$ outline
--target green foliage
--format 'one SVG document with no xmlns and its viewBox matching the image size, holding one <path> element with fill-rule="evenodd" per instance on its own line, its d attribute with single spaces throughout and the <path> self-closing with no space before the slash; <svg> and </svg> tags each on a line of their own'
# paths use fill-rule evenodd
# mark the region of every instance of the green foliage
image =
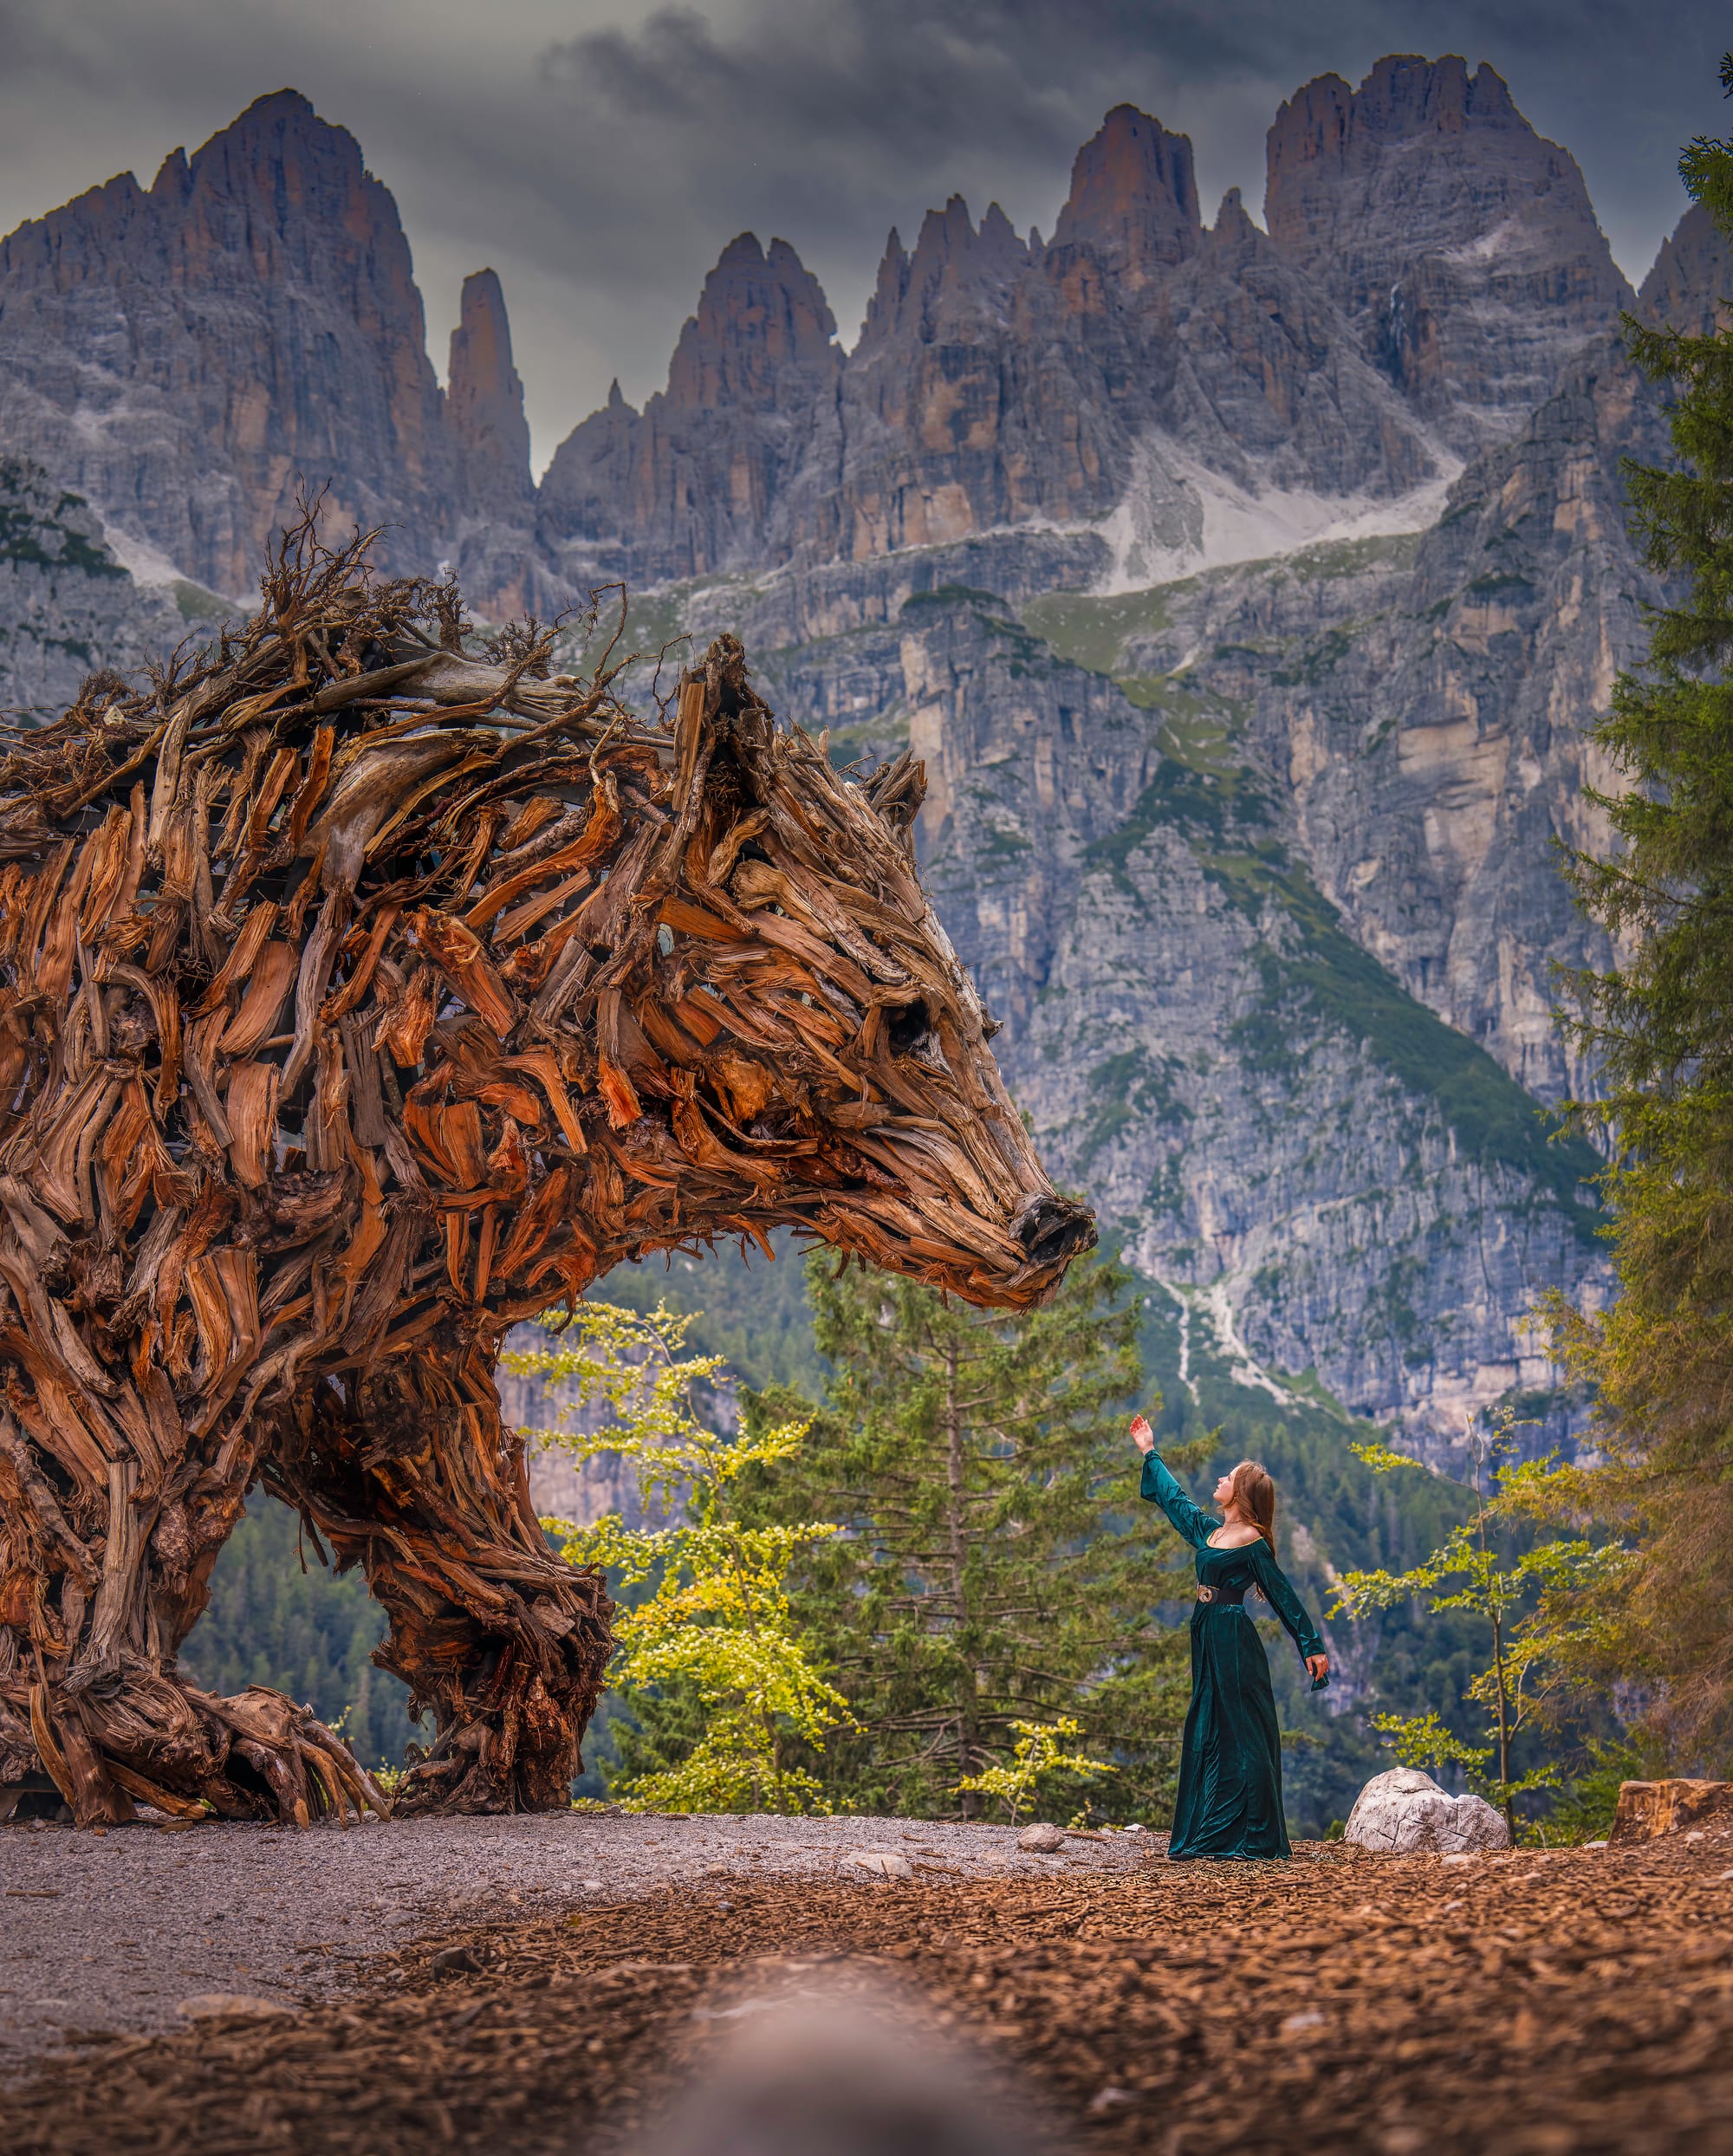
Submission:
<svg viewBox="0 0 1733 2156">
<path fill-rule="evenodd" d="M 1470 1682 L 1467 1696 L 1484 1712 L 1489 1744 L 1468 1744 L 1438 1723 L 1435 1711 L 1416 1718 L 1382 1713 L 1373 1722 L 1404 1765 L 1457 1763 L 1505 1813 L 1514 1836 L 1518 1829 L 1516 1797 L 1553 1785 L 1557 1770 L 1547 1763 L 1519 1776 L 1512 1772 L 1516 1736 L 1536 1705 L 1536 1689 L 1574 1640 L 1574 1619 L 1557 1614 L 1616 1575 L 1627 1562 L 1626 1552 L 1573 1534 L 1513 1549 L 1497 1532 L 1513 1516 L 1533 1518 L 1554 1469 L 1553 1462 L 1514 1463 L 1517 1422 L 1508 1406 L 1495 1414 L 1490 1431 L 1470 1418 L 1468 1432 L 1477 1500 L 1475 1510 L 1425 1560 L 1398 1573 L 1383 1568 L 1343 1573 L 1335 1584 L 1332 1609 L 1360 1616 L 1418 1598 L 1434 1612 L 1464 1611 L 1484 1624 L 1492 1659 Z M 1408 1468 L 1412 1463 L 1379 1446 L 1362 1445 L 1355 1451 L 1379 1473 Z M 1484 1767 L 1496 1756 L 1498 1771 L 1489 1777 Z"/>
<path fill-rule="evenodd" d="M 1590 1738 L 1586 1748 L 1586 1761 L 1557 1788 L 1547 1815 L 1535 1829 L 1536 1840 L 1555 1846 L 1574 1846 L 1606 1838 L 1614 1819 L 1620 1785 L 1627 1779 L 1653 1779 L 1664 1766 L 1654 1743 L 1639 1737 L 1623 1739 Z"/>
<path fill-rule="evenodd" d="M 978 1793 L 998 1797 L 1006 1806 L 1009 1822 L 1015 1826 L 1024 1802 L 1037 1793 L 1042 1782 L 1057 1771 L 1086 1780 L 1116 1772 L 1115 1764 L 1080 1753 L 1061 1751 L 1060 1741 L 1081 1736 L 1081 1724 L 1073 1718 L 1061 1718 L 1050 1725 L 1016 1719 L 1009 1725 L 1016 1738 L 1010 1763 L 990 1766 L 976 1776 L 964 1776 L 955 1785 L 957 1794 Z"/>
<path fill-rule="evenodd" d="M 1733 1429 L 1725 1405 L 1733 1389 L 1733 334 L 1684 334 L 1626 319 L 1634 360 L 1671 396 L 1671 465 L 1626 467 L 1633 527 L 1674 602 L 1651 611 L 1647 666 L 1621 677 L 1593 739 L 1626 784 L 1593 796 L 1615 834 L 1611 858 L 1572 854 L 1566 867 L 1580 902 L 1618 944 L 1619 966 L 1569 977 L 1570 1029 L 1604 1080 L 1604 1098 L 1576 1105 L 1579 1120 L 1604 1132 L 1613 1159 L 1605 1179 L 1620 1295 L 1603 1318 L 1554 1307 L 1556 1343 L 1600 1393 L 1599 1462 L 1554 1492 L 1563 1514 L 1599 1516 L 1635 1539 L 1640 1555 L 1613 1592 L 1583 1605 L 1571 1667 L 1584 1698 L 1619 1678 L 1649 1698 L 1652 1726 L 1688 1759 L 1724 1759 L 1733 1741 Z M 1733 237 L 1733 142 L 1704 137 L 1691 143 L 1679 164 L 1688 190 Z M 1733 54 L 1723 63 L 1723 83 L 1733 92 Z"/>
<path fill-rule="evenodd" d="M 385 1613 L 372 1599 L 360 1573 L 334 1575 L 302 1543 L 300 1520 L 292 1509 L 257 1494 L 217 1558 L 211 1577 L 210 1606 L 182 1650 L 181 1665 L 204 1688 L 227 1695 L 254 1683 L 274 1686 L 312 1708 L 331 1727 L 342 1719 L 343 1732 L 362 1764 L 396 1763 L 417 1731 L 407 1715 L 407 1687 L 368 1659 L 386 1629 Z"/>
<path fill-rule="evenodd" d="M 1382 1712 L 1373 1717 L 1373 1726 L 1395 1753 L 1399 1766 L 1419 1771 L 1454 1764 L 1463 1766 L 1478 1778 L 1493 1756 L 1494 1746 L 1468 1744 L 1441 1724 L 1434 1710 L 1419 1716 L 1407 1717 Z"/>
<path fill-rule="evenodd" d="M 1425 1471 L 1419 1462 L 1377 1443 L 1354 1443 L 1348 1446 L 1353 1454 L 1379 1474 L 1408 1470 L 1420 1474 Z"/>
<path fill-rule="evenodd" d="M 723 1356 L 741 1382 L 757 1390 L 778 1383 L 816 1394 L 824 1386 L 827 1367 L 815 1347 L 800 1248 L 790 1230 L 777 1230 L 769 1237 L 775 1263 L 756 1249 L 723 1244 L 699 1257 L 682 1253 L 622 1264 L 606 1275 L 591 1292 L 615 1305 L 643 1315 L 660 1307 L 688 1318 L 687 1346 L 703 1356 Z"/>
<path fill-rule="evenodd" d="M 769 1471 L 799 1447 L 806 1425 L 785 1420 L 727 1439 L 706 1427 L 693 1410 L 693 1389 L 717 1378 L 723 1357 L 681 1357 L 688 1321 L 662 1309 L 640 1314 L 594 1301 L 539 1321 L 555 1344 L 501 1358 L 516 1373 L 574 1387 L 574 1397 L 557 1427 L 534 1435 L 585 1460 L 606 1451 L 635 1465 L 646 1516 L 668 1518 L 667 1525 L 629 1529 L 617 1513 L 585 1526 L 548 1519 L 570 1563 L 602 1566 L 623 1588 L 652 1588 L 618 1617 L 613 1686 L 628 1702 L 668 1690 L 699 1712 L 684 1757 L 663 1768 L 630 1774 L 614 1792 L 630 1809 L 711 1812 L 828 1809 L 821 1783 L 788 1756 L 791 1739 L 815 1748 L 847 1717 L 847 1702 L 821 1674 L 793 1618 L 785 1581 L 806 1546 L 835 1534 L 827 1523 L 744 1524 L 733 1502 L 734 1485 L 746 1470 Z M 594 1434 L 574 1430 L 573 1420 L 600 1406 L 607 1418 Z"/>
<path fill-rule="evenodd" d="M 187 580 L 176 579 L 172 587 L 172 595 L 182 620 L 190 623 L 204 622 L 217 623 L 226 620 L 234 610 L 230 602 L 218 594 Z"/>
<path fill-rule="evenodd" d="M 748 1403 L 755 1427 L 811 1413 L 814 1440 L 742 1485 L 756 1519 L 831 1519 L 846 1531 L 802 1553 L 793 1602 L 849 1699 L 858 1727 L 834 1734 L 815 1769 L 839 1805 L 927 1817 L 954 1810 L 960 1783 L 1003 1766 L 1020 1725 L 1069 1718 L 1120 1768 L 1110 1802 L 1136 1817 L 1159 1805 L 1174 1773 L 1186 1691 L 1184 1635 L 1159 1620 L 1152 1605 L 1185 1591 L 1180 1566 L 1130 1532 L 1136 1477 L 1122 1423 L 1139 1380 L 1127 1274 L 1107 1262 L 1074 1265 L 1051 1305 L 1014 1320 L 958 1306 L 918 1283 L 851 1270 L 816 1253 L 808 1264 L 817 1344 L 834 1372 L 821 1408 L 774 1388 Z"/>
<path fill-rule="evenodd" d="M 49 568 L 68 568 L 98 579 L 123 580 L 128 573 L 104 548 L 94 543 L 81 533 L 56 521 L 71 510 L 87 507 L 82 497 L 62 490 L 49 508 L 43 490 L 48 475 L 16 458 L 0 458 L 0 561 Z"/>
</svg>

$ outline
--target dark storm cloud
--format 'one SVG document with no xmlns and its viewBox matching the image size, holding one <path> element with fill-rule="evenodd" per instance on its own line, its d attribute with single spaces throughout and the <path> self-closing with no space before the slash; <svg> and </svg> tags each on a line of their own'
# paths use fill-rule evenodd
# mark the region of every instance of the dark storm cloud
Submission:
<svg viewBox="0 0 1733 2156">
<path fill-rule="evenodd" d="M 1684 136 L 1718 121 L 1714 64 L 1733 27 L 1724 0 L 1684 0 L 1665 10 L 1637 0 L 1211 0 L 1211 4 L 1064 4 L 1054 0 L 762 0 L 726 30 L 694 8 L 661 9 L 635 28 L 611 24 L 552 46 L 540 60 L 542 77 L 604 127 L 618 121 L 730 200 L 763 203 L 823 237 L 875 225 L 875 213 L 963 186 L 982 207 L 987 191 L 1058 199 L 1069 158 L 1109 104 L 1127 97 L 1193 137 L 1202 161 L 1261 201 L 1262 134 L 1278 104 L 1306 79 L 1332 70 L 1357 81 L 1380 53 L 1457 51 L 1499 68 L 1529 116 L 1584 163 L 1605 224 L 1639 276 L 1682 204 L 1674 165 Z"/>
<path fill-rule="evenodd" d="M 1331 70 L 1357 82 L 1383 52 L 1457 53 L 1498 68 L 1529 119 L 1576 154 L 1621 263 L 1639 278 L 1684 204 L 1674 166 L 1687 136 L 1726 125 L 1714 67 L 1733 29 L 1727 0 L 730 0 L 655 10 L 615 0 L 260 0 L 239 10 L 219 0 L 0 0 L 0 220 L 8 227 L 131 162 L 146 181 L 177 141 L 193 146 L 259 93 L 291 82 L 354 134 L 402 205 L 440 357 L 462 274 L 490 260 L 503 277 L 541 454 L 604 394 L 614 373 L 634 399 L 655 386 L 705 270 L 737 231 L 789 238 L 824 282 L 846 337 L 853 335 L 890 225 L 912 240 L 923 211 L 960 192 L 977 215 L 995 198 L 1017 224 L 1051 229 L 1075 151 L 1113 103 L 1129 99 L 1193 138 L 1206 206 L 1236 184 L 1255 212 L 1262 203 L 1263 134 L 1280 102 L 1310 77 Z"/>
</svg>

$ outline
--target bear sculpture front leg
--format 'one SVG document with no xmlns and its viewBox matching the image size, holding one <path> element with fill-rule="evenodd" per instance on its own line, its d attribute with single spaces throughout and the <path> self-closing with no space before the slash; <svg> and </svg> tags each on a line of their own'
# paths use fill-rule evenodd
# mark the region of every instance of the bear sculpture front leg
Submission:
<svg viewBox="0 0 1733 2156">
<path fill-rule="evenodd" d="M 178 1649 L 206 1604 L 211 1566 L 239 1517 L 265 1425 L 172 1464 L 80 1454 L 68 1400 L 42 1371 L 1 1362 L 0 1495 L 0 1819 L 66 1808 L 81 1827 L 132 1821 L 140 1803 L 179 1817 L 273 1818 L 305 1826 L 321 1816 L 390 1813 L 389 1803 L 333 1731 L 280 1692 L 258 1685 L 226 1698 L 204 1691 L 178 1666 Z"/>
<path fill-rule="evenodd" d="M 550 1549 L 531 1506 L 521 1440 L 504 1432 L 486 1352 L 452 1344 L 346 1378 L 322 1378 L 297 1404 L 293 1429 L 264 1464 L 267 1486 L 300 1509 L 341 1571 L 359 1563 L 392 1623 L 374 1660 L 409 1684 L 412 1711 L 432 1711 L 436 1732 L 425 1761 L 412 1768 L 393 1800 L 399 1813 L 492 1813 L 565 1809 L 581 1763 L 580 1744 L 604 1684 L 613 1607 L 598 1573 L 575 1571 Z"/>
</svg>

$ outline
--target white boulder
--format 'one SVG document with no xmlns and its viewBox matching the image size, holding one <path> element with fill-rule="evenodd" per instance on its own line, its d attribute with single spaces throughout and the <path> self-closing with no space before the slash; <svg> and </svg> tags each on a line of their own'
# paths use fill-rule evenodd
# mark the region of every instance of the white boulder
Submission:
<svg viewBox="0 0 1733 2156">
<path fill-rule="evenodd" d="M 1360 1791 L 1345 1828 L 1344 1841 L 1381 1854 L 1460 1853 L 1509 1848 L 1510 1838 L 1506 1819 L 1483 1799 L 1472 1794 L 1452 1797 L 1428 1776 L 1417 1770 L 1398 1768 L 1373 1777 Z"/>
<path fill-rule="evenodd" d="M 1035 1822 L 1023 1828 L 1018 1837 L 1018 1848 L 1023 1851 L 1037 1854 L 1056 1854 L 1063 1849 L 1066 1837 L 1064 1832 L 1050 1822 Z"/>
</svg>

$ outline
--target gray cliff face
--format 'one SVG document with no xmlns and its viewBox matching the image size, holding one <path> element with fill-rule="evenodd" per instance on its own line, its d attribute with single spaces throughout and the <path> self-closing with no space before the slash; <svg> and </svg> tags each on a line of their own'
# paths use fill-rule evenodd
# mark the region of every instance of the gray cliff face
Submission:
<svg viewBox="0 0 1733 2156">
<path fill-rule="evenodd" d="M 1593 1085 L 1553 1025 L 1554 967 L 1608 963 L 1606 942 L 1578 913 L 1554 864 L 1554 846 L 1601 849 L 1608 835 L 1587 793 L 1620 783 L 1586 738 L 1587 726 L 1608 706 L 1614 675 L 1644 649 L 1643 601 L 1658 595 L 1626 535 L 1619 459 L 1665 455 L 1658 407 L 1616 347 L 1603 342 L 1511 440 L 1478 458 L 1455 486 L 1440 522 L 1422 536 L 1301 552 L 1283 561 L 1222 570 L 1136 600 L 1035 602 L 1029 616 L 1068 650 L 1087 653 L 1183 724 L 1215 714 L 1283 808 L 1308 867 L 1358 943 L 1451 1026 L 1478 1042 L 1537 1098 L 1552 1101 Z"/>
<path fill-rule="evenodd" d="M 330 484 L 329 515 L 340 523 L 406 523 L 408 534 L 386 545 L 424 567 L 418 534 L 442 528 L 456 481 L 438 387 L 426 355 L 421 303 L 393 198 L 365 170 L 353 137 L 322 122 L 295 92 L 262 99 L 190 159 L 177 151 L 146 192 L 127 174 L 12 234 L 0 247 L 0 440 L 89 500 L 112 527 L 180 575 L 228 594 L 250 589 L 276 529 L 293 517 L 298 490 Z"/>
<path fill-rule="evenodd" d="M 1690 207 L 1664 245 L 1639 292 L 1636 311 L 1645 321 L 1691 334 L 1704 334 L 1725 328 L 1733 316 L 1733 248 L 1700 202 Z"/>
<path fill-rule="evenodd" d="M 536 499 L 522 383 L 516 369 L 503 293 L 496 273 L 487 269 L 464 279 L 459 322 L 451 337 L 445 415 L 456 467 L 456 494 L 439 527 L 426 533 L 427 544 L 445 536 L 451 547 L 448 560 L 469 602 L 495 620 L 556 614 L 572 595 L 565 581 L 542 557 L 535 539 Z"/>
<path fill-rule="evenodd" d="M 210 607 L 211 595 L 184 588 L 185 614 L 166 591 L 141 589 L 104 544 L 101 522 L 79 498 L 54 484 L 41 469 L 11 458 L 0 458 L 0 708 L 36 719 L 56 714 L 75 698 L 81 679 L 103 666 L 127 672 L 167 653 Z"/>
<path fill-rule="evenodd" d="M 818 560 L 860 560 L 892 550 L 951 542 L 967 534 L 1037 520 L 1065 524 L 1099 513 L 1115 497 L 1126 462 L 1124 425 L 1100 386 L 1099 367 L 1065 328 L 1063 300 L 1040 273 L 1037 255 L 992 205 L 977 229 L 960 196 L 926 217 L 910 255 L 892 231 L 858 345 L 847 359 L 841 389 L 838 484 L 790 504 L 787 543 Z"/>
<path fill-rule="evenodd" d="M 451 339 L 446 409 L 459 468 L 460 497 L 471 511 L 528 523 L 535 495 L 522 383 L 515 367 L 503 290 L 497 275 L 490 268 L 466 277 L 462 292 L 459 323 Z"/>
<path fill-rule="evenodd" d="M 1205 692 L 1136 703 L 1104 673 L 1067 663 L 988 594 L 949 586 L 909 598 L 897 618 L 777 653 L 766 666 L 786 706 L 832 726 L 833 755 L 884 754 L 905 743 L 926 759 L 930 789 L 920 827 L 924 866 L 951 937 L 1005 1028 L 997 1051 L 1058 1180 L 1087 1190 L 1116 1241 L 1179 1317 L 1198 1363 L 1206 1353 L 1281 1400 L 1325 1390 L 1438 1460 L 1452 1457 L 1464 1412 L 1516 1388 L 1548 1389 L 1558 1376 L 1521 1330 L 1523 1312 L 1549 1286 L 1596 1304 L 1606 1292 L 1581 1147 L 1548 1147 L 1529 1097 L 1482 1050 L 1443 1023 L 1363 949 L 1313 880 L 1294 805 L 1261 763 L 1256 731 Z"/>
<path fill-rule="evenodd" d="M 1459 454 L 1468 455 L 1512 430 L 1540 400 L 1569 354 L 1610 330 L 1633 297 L 1600 231 L 1579 169 L 1570 153 L 1535 135 L 1490 66 L 1470 75 L 1462 60 L 1382 59 L 1357 92 L 1334 75 L 1314 81 L 1282 107 L 1269 135 L 1266 219 L 1271 239 L 1336 301 L 1368 356 Z"/>
<path fill-rule="evenodd" d="M 389 567 L 429 574 L 447 559 L 463 574 L 470 599 L 491 616 L 557 610 L 570 589 L 538 544 L 529 437 L 502 291 L 491 270 L 466 280 L 447 400 L 427 360 L 423 308 L 393 198 L 365 168 L 354 139 L 319 119 L 305 99 L 289 90 L 261 100 L 191 157 L 175 152 L 147 192 L 125 174 L 12 234 L 0 247 L 0 442 L 91 502 L 122 558 L 149 582 L 245 594 L 302 497 L 324 491 L 325 530 L 383 526 L 378 557 Z"/>
<path fill-rule="evenodd" d="M 559 447 L 540 492 L 541 534 L 574 581 L 624 571 L 639 579 L 701 576 L 764 555 L 764 537 L 794 469 L 812 453 L 842 362 L 833 317 L 821 289 L 787 242 L 773 240 L 767 256 L 753 235 L 731 242 L 705 282 L 697 314 L 685 323 L 671 367 L 667 390 L 650 399 L 640 415 L 613 392 L 605 409 L 588 419 Z"/>
</svg>

